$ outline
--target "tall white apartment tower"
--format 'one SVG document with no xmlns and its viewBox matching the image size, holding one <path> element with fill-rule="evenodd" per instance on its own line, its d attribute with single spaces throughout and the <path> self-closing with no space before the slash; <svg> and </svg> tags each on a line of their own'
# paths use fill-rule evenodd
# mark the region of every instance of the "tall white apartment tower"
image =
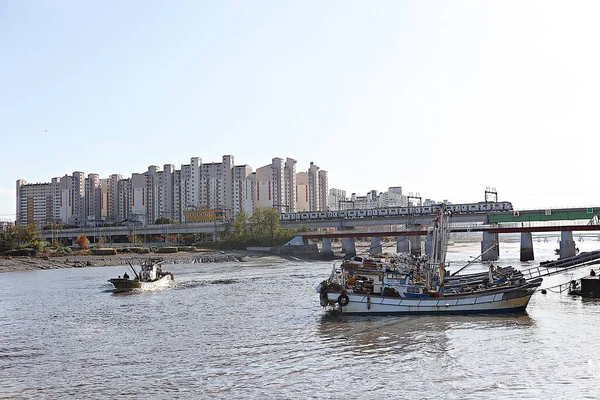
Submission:
<svg viewBox="0 0 600 400">
<path fill-rule="evenodd" d="M 319 179 L 318 175 L 319 167 L 312 162 L 310 162 L 310 166 L 308 172 L 308 183 L 309 205 L 309 211 L 317 211 L 321 210 L 321 206 L 320 201 L 321 200 L 320 193 Z"/>
<path fill-rule="evenodd" d="M 253 184 L 254 180 L 252 178 L 252 168 L 246 164 L 241 166 L 235 166 L 233 170 L 233 185 L 232 194 L 233 202 L 232 215 L 227 216 L 232 218 L 239 213 L 243 211 L 247 215 L 252 215 L 254 208 Z"/>
<path fill-rule="evenodd" d="M 228 155 L 223 156 L 222 163 L 205 163 L 200 166 L 200 185 L 199 206 L 202 208 L 215 209 L 224 209 L 229 213 L 233 208 L 233 156 Z"/>
<path fill-rule="evenodd" d="M 190 160 L 189 183 L 188 181 L 189 193 L 189 200 L 187 205 L 194 208 L 198 208 L 200 201 L 200 166 L 202 165 L 202 161 L 199 157 L 194 157 Z"/>
<path fill-rule="evenodd" d="M 275 204 L 274 197 L 273 182 L 272 177 L 273 171 L 271 165 L 267 165 L 256 169 L 254 176 L 255 208 L 273 208 Z"/>
<path fill-rule="evenodd" d="M 234 157 L 231 155 L 224 155 L 222 158 L 222 174 L 221 199 L 220 205 L 215 208 L 225 209 L 227 217 L 231 217 L 234 205 L 233 193 L 234 187 L 233 188 L 234 174 Z"/>
<path fill-rule="evenodd" d="M 157 180 L 156 184 L 157 196 L 157 207 L 159 211 L 159 214 L 165 215 L 178 221 L 178 216 L 173 207 L 174 190 L 173 183 L 173 173 L 175 169 L 174 165 L 170 164 L 165 164 L 162 171 L 157 173 Z"/>
<path fill-rule="evenodd" d="M 118 222 L 120 217 L 119 202 L 119 181 L 124 178 L 119 174 L 111 174 L 108 179 L 108 199 L 107 209 L 108 213 L 106 218 L 112 222 Z"/>
<path fill-rule="evenodd" d="M 310 210 L 309 193 L 309 187 L 308 172 L 299 172 L 296 176 L 296 202 L 297 200 L 296 209 L 297 212 L 308 211 Z"/>
<path fill-rule="evenodd" d="M 173 196 L 173 218 L 180 221 L 183 221 L 183 211 L 196 209 L 201 207 L 201 194 L 200 190 L 201 184 L 201 173 L 202 161 L 197 156 L 190 159 L 190 164 L 182 165 L 179 173 L 173 172 L 172 190 Z"/>
<path fill-rule="evenodd" d="M 176 221 L 181 222 L 185 222 L 183 211 L 182 203 L 181 180 L 181 170 L 173 170 L 173 211 L 176 216 Z"/>
<path fill-rule="evenodd" d="M 329 190 L 328 202 L 327 202 L 329 210 L 341 210 L 345 209 L 346 196 L 346 192 L 343 190 L 333 188 Z"/>
<path fill-rule="evenodd" d="M 52 222 L 61 222 L 60 210 L 62 202 L 61 192 L 60 185 L 60 178 L 56 177 L 51 179 L 50 187 L 52 199 Z"/>
<path fill-rule="evenodd" d="M 180 174 L 180 189 L 181 197 L 180 201 L 182 210 L 188 210 L 193 209 L 198 206 L 193 202 L 194 197 L 192 185 L 193 167 L 191 164 L 181 165 Z"/>
<path fill-rule="evenodd" d="M 86 218 L 86 222 L 98 221 L 102 219 L 101 208 L 101 182 L 98 174 L 89 173 L 86 179 L 85 190 L 85 196 Z"/>
<path fill-rule="evenodd" d="M 73 224 L 77 226 L 85 226 L 87 218 L 87 214 L 85 198 L 85 176 L 83 172 L 73 172 L 72 180 L 73 186 L 73 214 L 74 212 Z"/>
<path fill-rule="evenodd" d="M 130 190 L 128 207 L 128 219 L 141 222 L 142 224 L 146 224 L 150 223 L 149 219 L 149 215 L 147 207 L 147 199 L 148 195 L 147 190 L 147 176 L 144 174 L 134 173 L 131 177 L 131 182 L 129 190 Z"/>
<path fill-rule="evenodd" d="M 285 211 L 288 205 L 285 200 L 285 166 L 282 158 L 273 158 L 271 165 L 271 172 L 270 177 L 272 189 L 273 206 L 278 213 L 286 212 Z"/>
<path fill-rule="evenodd" d="M 109 205 L 110 188 L 109 190 L 110 183 L 108 178 L 100 179 L 100 204 L 101 214 L 100 219 L 104 221 L 108 221 L 109 210 L 108 203 Z"/>
<path fill-rule="evenodd" d="M 157 166 L 152 165 L 148 167 L 148 170 L 144 174 L 146 177 L 147 202 L 146 207 L 148 216 L 147 219 L 153 223 L 160 216 L 159 199 L 159 194 L 158 187 L 159 183 L 158 168 Z"/>
<path fill-rule="evenodd" d="M 317 195 L 319 200 L 318 202 L 320 207 L 319 211 L 328 211 L 328 172 L 324 170 L 318 170 L 318 193 Z"/>
<path fill-rule="evenodd" d="M 296 183 L 296 165 L 297 161 L 288 157 L 285 162 L 284 175 L 284 185 L 283 183 L 284 196 L 283 201 L 286 207 L 281 211 L 288 213 L 297 212 Z"/>
<path fill-rule="evenodd" d="M 16 225 L 22 225 L 37 224 L 41 226 L 52 221 L 52 208 L 51 184 L 47 183 L 35 184 L 29 184 L 24 180 L 17 180 L 16 183 Z"/>
<path fill-rule="evenodd" d="M 74 219 L 74 209 L 73 178 L 70 176 L 66 175 L 58 179 L 60 184 L 59 191 L 60 204 L 59 211 L 59 218 L 63 223 L 68 224 L 72 224 Z"/>
<path fill-rule="evenodd" d="M 130 219 L 131 205 L 131 197 L 132 193 L 131 186 L 131 181 L 130 177 L 125 179 L 120 179 L 117 184 L 118 188 L 118 205 L 118 211 L 119 209 L 117 221 L 119 222 Z"/>
</svg>

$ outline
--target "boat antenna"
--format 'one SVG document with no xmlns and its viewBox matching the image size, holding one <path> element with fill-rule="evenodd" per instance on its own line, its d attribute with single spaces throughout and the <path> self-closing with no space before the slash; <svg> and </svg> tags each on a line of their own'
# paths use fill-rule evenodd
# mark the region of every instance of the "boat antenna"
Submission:
<svg viewBox="0 0 600 400">
<path fill-rule="evenodd" d="M 484 255 L 488 252 L 496 248 L 496 246 L 498 245 L 494 244 L 492 246 L 475 258 L 459 269 L 453 273 L 452 274 L 451 276 L 455 276 L 470 265 L 477 261 L 478 260 Z"/>
<path fill-rule="evenodd" d="M 136 279 L 140 280 L 139 276 L 133 266 L 130 260 L 127 260 L 128 265 L 130 266 L 136 277 Z"/>
</svg>

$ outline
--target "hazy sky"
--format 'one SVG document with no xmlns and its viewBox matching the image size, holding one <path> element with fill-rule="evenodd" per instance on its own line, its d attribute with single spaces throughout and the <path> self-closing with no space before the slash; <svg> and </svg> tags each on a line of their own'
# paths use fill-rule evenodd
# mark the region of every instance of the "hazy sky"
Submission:
<svg viewBox="0 0 600 400">
<path fill-rule="evenodd" d="M 15 180 L 37 183 L 77 171 L 107 175 L 147 171 L 148 165 L 187 164 L 192 156 L 207 162 L 220 162 L 222 155 L 232 154 L 237 164 L 248 164 L 255 170 L 276 157 L 297 159 L 297 171 L 306 171 L 311 161 L 329 172 L 329 186 L 363 195 L 369 190 L 385 191 L 391 185 L 438 200 L 481 202 L 487 185 L 497 188 L 500 200 L 512 201 L 516 208 L 563 206 L 600 206 L 599 154 L 600 111 L 600 2 L 502 1 L 173 1 L 0 1 L 0 219 L 15 218 Z"/>
</svg>

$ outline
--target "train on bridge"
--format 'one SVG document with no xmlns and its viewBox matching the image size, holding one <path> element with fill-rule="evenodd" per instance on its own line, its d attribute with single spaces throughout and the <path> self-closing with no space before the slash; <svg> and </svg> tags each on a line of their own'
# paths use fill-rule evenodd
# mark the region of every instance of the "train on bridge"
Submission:
<svg viewBox="0 0 600 400">
<path fill-rule="evenodd" d="M 419 216 L 436 215 L 444 205 L 439 203 L 438 205 L 422 206 L 398 207 L 377 208 L 369 209 L 351 209 L 336 211 L 308 211 L 292 213 L 280 213 L 280 221 L 297 221 L 316 220 L 339 219 L 371 218 L 395 216 L 410 216 L 414 215 Z M 505 202 L 483 202 L 463 204 L 449 204 L 445 205 L 446 209 L 456 214 L 482 213 L 495 212 L 506 212 L 513 211 L 513 207 L 511 202 L 503 201 Z"/>
</svg>

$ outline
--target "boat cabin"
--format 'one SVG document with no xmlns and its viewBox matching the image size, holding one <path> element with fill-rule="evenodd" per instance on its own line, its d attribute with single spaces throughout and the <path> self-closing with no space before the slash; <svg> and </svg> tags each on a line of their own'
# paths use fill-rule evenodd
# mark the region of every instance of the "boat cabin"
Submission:
<svg viewBox="0 0 600 400">
<path fill-rule="evenodd" d="M 161 276 L 161 269 L 160 264 L 152 263 L 146 263 L 142 265 L 140 273 L 140 281 L 153 281 L 157 279 Z"/>
</svg>

